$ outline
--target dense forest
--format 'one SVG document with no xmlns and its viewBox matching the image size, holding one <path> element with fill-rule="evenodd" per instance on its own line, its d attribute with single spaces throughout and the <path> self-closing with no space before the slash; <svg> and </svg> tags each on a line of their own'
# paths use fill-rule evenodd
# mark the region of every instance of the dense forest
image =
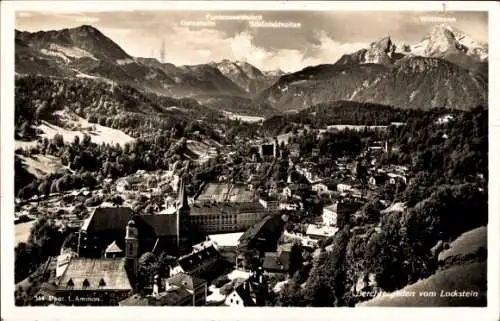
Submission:
<svg viewBox="0 0 500 321">
<path fill-rule="evenodd" d="M 91 122 L 121 130 L 133 137 L 140 137 L 154 134 L 159 130 L 167 130 L 175 126 L 183 128 L 187 126 L 190 119 L 198 119 L 211 123 L 222 116 L 215 110 L 202 106 L 192 99 L 177 99 L 139 91 L 133 87 L 84 78 L 75 79 L 30 76 L 16 77 L 15 96 L 15 122 L 16 138 L 28 138 L 34 135 L 33 126 L 44 120 L 57 124 L 58 119 L 54 112 L 60 110 L 68 110 Z"/>
<path fill-rule="evenodd" d="M 263 125 L 263 130 L 274 135 L 286 132 L 294 128 L 294 123 L 305 125 L 318 129 L 325 128 L 330 125 L 354 125 L 377 126 L 387 126 L 394 122 L 403 123 L 410 119 L 415 119 L 425 115 L 431 117 L 435 117 L 438 115 L 459 113 L 457 111 L 446 109 L 433 109 L 426 111 L 411 109 L 401 109 L 383 105 L 350 101 L 332 101 L 334 102 L 319 104 L 296 113 L 292 113 L 283 115 L 277 115 L 266 119 Z"/>
<path fill-rule="evenodd" d="M 17 196 L 22 199 L 27 199 L 34 195 L 46 195 L 71 189 L 80 188 L 84 186 L 93 187 L 104 178 L 118 178 L 134 173 L 138 170 L 148 170 L 169 169 L 170 165 L 185 160 L 186 144 L 186 138 L 179 139 L 180 131 L 175 127 L 169 131 L 152 137 L 138 139 L 130 144 L 121 145 L 99 144 L 91 142 L 91 137 L 85 134 L 81 142 L 77 135 L 72 142 L 65 142 L 62 136 L 58 134 L 52 139 L 43 138 L 36 147 L 26 150 L 20 150 L 16 152 L 28 156 L 34 154 L 43 154 L 52 155 L 60 158 L 63 165 L 67 166 L 68 171 L 61 173 L 54 173 L 34 182 L 16 180 L 18 190 Z M 28 179 L 32 178 L 26 175 Z"/>
</svg>

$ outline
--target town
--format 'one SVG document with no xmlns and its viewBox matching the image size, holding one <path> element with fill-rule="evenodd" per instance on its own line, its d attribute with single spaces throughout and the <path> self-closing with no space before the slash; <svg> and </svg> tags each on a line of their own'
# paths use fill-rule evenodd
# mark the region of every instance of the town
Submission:
<svg viewBox="0 0 500 321">
<path fill-rule="evenodd" d="M 114 180 L 106 178 L 104 186 L 34 197 L 30 201 L 18 204 L 17 219 L 33 216 L 45 210 L 59 209 L 51 214 L 66 237 L 57 256 L 49 257 L 40 274 L 48 276 L 36 294 L 35 304 L 78 305 L 168 305 L 263 306 L 276 295 L 297 271 L 307 271 L 321 252 L 330 251 L 333 238 L 347 220 L 354 222 L 350 231 L 361 234 L 372 226 L 380 232 L 380 227 L 366 223 L 366 205 L 375 200 L 382 213 L 405 211 L 405 203 L 391 203 L 378 197 L 380 190 L 387 185 L 402 189 L 407 185 L 409 169 L 403 166 L 378 164 L 391 148 L 388 141 L 373 141 L 356 155 L 345 155 L 331 161 L 327 177 L 317 165 L 319 150 L 313 148 L 309 154 L 299 149 L 301 145 L 276 138 L 269 140 L 247 141 L 249 151 L 240 162 L 252 168 L 248 177 L 241 173 L 231 179 L 220 174 L 213 182 L 204 182 L 196 195 L 188 196 L 182 172 L 176 163 L 170 171 L 140 172 Z M 276 177 L 270 177 L 270 170 L 264 173 L 264 177 L 257 177 L 264 166 L 270 169 L 277 164 L 283 165 Z M 227 164 L 234 162 L 234 152 L 219 160 Z M 343 133 L 337 129 L 329 129 L 316 135 L 318 139 L 332 132 Z M 84 205 L 67 210 L 79 197 Z M 372 129 L 383 137 L 387 128 Z M 148 204 L 146 208 L 137 204 L 139 199 Z M 112 196 L 105 201 L 104 193 Z M 264 186 L 258 181 L 266 178 Z"/>
</svg>

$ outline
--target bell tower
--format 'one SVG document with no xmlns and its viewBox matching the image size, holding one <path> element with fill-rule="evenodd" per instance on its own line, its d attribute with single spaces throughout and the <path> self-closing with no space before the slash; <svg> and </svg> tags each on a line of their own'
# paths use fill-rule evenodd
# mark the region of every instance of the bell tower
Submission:
<svg viewBox="0 0 500 321">
<path fill-rule="evenodd" d="M 178 195 L 176 215 L 177 216 L 176 223 L 177 221 L 176 232 L 176 241 L 177 249 L 180 251 L 187 238 L 187 232 L 189 231 L 190 217 L 189 219 L 190 213 L 190 207 L 188 203 L 187 195 L 185 189 L 185 182 L 184 178 L 181 178 L 180 185 L 178 190 L 179 194 Z"/>
<path fill-rule="evenodd" d="M 127 225 L 126 229 L 125 244 L 125 254 L 127 266 L 131 269 L 132 274 L 136 277 L 137 275 L 138 264 L 139 246 L 138 234 L 136 225 L 134 220 L 130 220 Z"/>
</svg>

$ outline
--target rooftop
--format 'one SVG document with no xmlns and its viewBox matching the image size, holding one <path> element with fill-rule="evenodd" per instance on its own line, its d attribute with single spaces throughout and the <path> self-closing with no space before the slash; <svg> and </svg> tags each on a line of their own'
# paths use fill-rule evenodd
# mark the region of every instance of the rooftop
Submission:
<svg viewBox="0 0 500 321">
<path fill-rule="evenodd" d="M 309 224 L 307 228 L 306 235 L 325 236 L 325 237 L 332 236 L 338 231 L 338 228 L 330 226 L 323 226 L 325 225 L 318 226 L 314 224 Z"/>
<path fill-rule="evenodd" d="M 243 234 L 243 232 L 240 232 L 236 233 L 215 234 L 208 236 L 210 240 L 214 242 L 217 246 L 223 246 L 221 247 L 228 246 L 237 246 L 238 242 L 238 241 Z"/>
<path fill-rule="evenodd" d="M 246 202 L 252 202 L 254 198 L 254 193 L 246 189 L 246 185 L 239 185 L 223 183 L 208 183 L 204 189 L 198 197 L 196 197 L 196 201 L 200 202 L 215 201 L 221 203 L 229 202 L 233 203 Z"/>
<path fill-rule="evenodd" d="M 178 263 L 184 271 L 189 271 L 195 268 L 210 258 L 217 257 L 218 253 L 213 245 L 200 250 L 196 250 L 187 255 L 183 256 L 179 258 Z"/>
<path fill-rule="evenodd" d="M 383 214 L 393 212 L 404 212 L 406 208 L 406 206 L 404 202 L 396 202 L 398 203 L 394 203 L 387 208 L 380 212 Z"/>
<path fill-rule="evenodd" d="M 266 212 L 267 210 L 264 206 L 257 201 L 251 201 L 253 202 L 237 203 L 217 203 L 193 204 L 191 207 L 191 215 L 202 215 L 224 213 L 231 213 L 235 214 L 248 213 L 253 213 Z"/>
<path fill-rule="evenodd" d="M 283 221 L 279 215 L 269 215 L 254 225 L 244 232 L 242 236 L 240 237 L 238 246 L 239 248 L 246 247 L 253 241 L 258 238 L 261 238 L 267 241 L 269 237 L 279 232 L 280 235 L 283 225 Z"/>
<path fill-rule="evenodd" d="M 129 220 L 133 218 L 138 229 L 139 234 L 153 234 L 159 236 L 169 236 L 176 235 L 176 215 L 158 215 L 154 214 L 142 215 L 135 215 L 130 207 L 97 207 L 82 227 L 82 231 L 93 233 L 106 232 L 112 230 L 125 230 L 126 227 Z"/>
<path fill-rule="evenodd" d="M 206 281 L 200 278 L 190 275 L 183 273 L 179 273 L 167 279 L 168 284 L 171 285 L 186 289 L 186 290 L 193 291 L 197 288 L 207 283 L 206 282 Z"/>
<path fill-rule="evenodd" d="M 108 253 L 121 253 L 123 252 L 118 246 L 116 243 L 116 241 L 114 241 L 106 248 L 105 252 Z"/>
<path fill-rule="evenodd" d="M 132 290 L 125 267 L 125 261 L 122 259 L 100 259 L 78 258 L 73 258 L 69 263 L 67 268 L 58 284 L 59 288 L 65 288 L 70 287 L 74 290 Z"/>
<path fill-rule="evenodd" d="M 192 295 L 185 289 L 176 287 L 168 290 L 169 291 L 162 292 L 157 296 L 150 295 L 142 296 L 138 294 L 134 294 L 134 295 L 121 301 L 120 301 L 119 305 L 124 306 L 174 306 L 179 305 L 184 302 L 190 299 Z"/>
</svg>

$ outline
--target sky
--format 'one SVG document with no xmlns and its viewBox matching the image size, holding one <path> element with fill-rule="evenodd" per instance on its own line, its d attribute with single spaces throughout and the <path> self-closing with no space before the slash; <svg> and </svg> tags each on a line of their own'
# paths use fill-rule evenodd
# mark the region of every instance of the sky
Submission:
<svg viewBox="0 0 500 321">
<path fill-rule="evenodd" d="M 370 43 L 388 35 L 396 43 L 416 43 L 437 24 L 446 20 L 446 23 L 465 32 L 476 40 L 488 43 L 488 21 L 487 12 L 407 12 L 271 11 L 210 12 L 206 11 L 129 11 L 97 12 L 17 12 L 16 14 L 16 29 L 23 31 L 55 30 L 76 27 L 84 24 L 94 26 L 118 44 L 130 55 L 138 57 L 153 57 L 159 59 L 163 41 L 165 45 L 164 61 L 178 65 L 193 65 L 226 59 L 246 61 L 263 70 L 275 70 L 280 69 L 286 72 L 296 71 L 308 66 L 334 62 L 344 54 L 368 47 Z"/>
</svg>

